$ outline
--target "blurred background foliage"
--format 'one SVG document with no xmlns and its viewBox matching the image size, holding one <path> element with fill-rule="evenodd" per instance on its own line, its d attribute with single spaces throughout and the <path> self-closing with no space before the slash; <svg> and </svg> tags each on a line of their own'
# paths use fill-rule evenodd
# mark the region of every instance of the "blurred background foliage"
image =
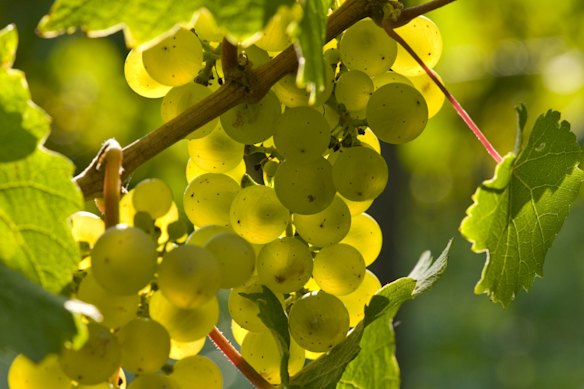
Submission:
<svg viewBox="0 0 584 389">
<path fill-rule="evenodd" d="M 537 279 L 530 293 L 522 293 L 506 311 L 490 302 L 486 296 L 473 295 L 474 284 L 478 281 L 485 257 L 470 253 L 470 246 L 457 231 L 477 184 L 491 176 L 495 164 L 449 106 L 445 106 L 417 140 L 399 147 L 384 145 L 392 179 L 382 197 L 377 200 L 370 211 L 383 227 L 385 239 L 382 255 L 372 267 L 385 283 L 408 273 L 423 250 L 430 249 L 437 255 L 451 236 L 455 238 L 448 269 L 442 280 L 429 293 L 404 306 L 397 319 L 398 354 L 404 389 L 449 388 L 584 388 L 584 246 L 581 241 L 584 224 L 584 203 L 578 201 L 547 257 L 544 280 Z M 537 115 L 551 108 L 562 112 L 563 119 L 568 120 L 580 140 L 584 134 L 584 2 L 577 0 L 498 0 L 492 1 L 460 0 L 428 15 L 440 26 L 444 42 L 444 54 L 436 70 L 501 154 L 513 151 L 516 122 L 514 107 L 523 101 L 530 111 L 529 129 Z M 105 39 L 89 39 L 79 34 L 48 40 L 35 36 L 35 26 L 50 7 L 51 0 L 0 0 L 0 25 L 16 22 L 21 40 L 15 67 L 26 72 L 34 101 L 53 117 L 53 131 L 46 146 L 70 157 L 80 171 L 90 162 L 104 140 L 113 136 L 124 146 L 160 125 L 159 102 L 142 98 L 131 92 L 123 77 L 123 62 L 127 51 L 120 33 Z M 147 177 L 163 177 L 172 187 L 179 207 L 186 183 L 184 171 L 187 158 L 186 145 L 180 142 L 136 171 L 130 186 Z M 227 376 L 226 386 L 243 387 Z M 405 1 L 408 6 L 421 1 Z"/>
</svg>

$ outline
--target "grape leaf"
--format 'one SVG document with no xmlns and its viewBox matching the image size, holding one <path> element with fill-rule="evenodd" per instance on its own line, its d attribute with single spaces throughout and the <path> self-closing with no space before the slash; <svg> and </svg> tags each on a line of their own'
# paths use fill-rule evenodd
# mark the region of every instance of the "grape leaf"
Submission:
<svg viewBox="0 0 584 389">
<path fill-rule="evenodd" d="M 258 316 L 270 331 L 274 337 L 282 355 L 281 359 L 280 374 L 283 387 L 287 387 L 289 380 L 288 367 L 288 363 L 290 355 L 290 334 L 288 328 L 288 320 L 283 308 L 279 300 L 270 289 L 262 285 L 263 293 L 241 293 L 239 294 L 257 303 L 259 308 L 259 312 Z"/>
<path fill-rule="evenodd" d="M 311 1 L 305 0 L 301 2 L 305 11 L 297 29 L 297 34 L 298 40 L 296 44 L 299 65 L 297 75 L 297 84 L 301 87 L 306 88 L 310 94 L 310 101 L 313 102 L 316 97 L 316 93 L 325 89 L 325 73 L 324 73 L 325 61 L 322 52 L 322 48 L 325 42 L 327 22 L 327 13 L 331 0 L 317 0 Z"/>
<path fill-rule="evenodd" d="M 31 101 L 24 74 L 7 66 L 10 56 L 14 57 L 15 44 L 17 33 L 13 26 L 9 26 L 0 33 L 0 55 L 4 65 L 0 70 L 0 235 L 2 239 L 0 246 L 0 261 L 52 292 L 58 292 L 69 282 L 79 260 L 79 248 L 73 239 L 66 218 L 82 207 L 82 198 L 80 190 L 72 181 L 74 167 L 67 159 L 45 149 L 40 145 L 49 133 L 49 117 Z"/>
<path fill-rule="evenodd" d="M 461 232 L 472 245 L 472 250 L 478 253 L 486 252 L 486 261 L 481 278 L 475 288 L 475 293 L 486 293 L 495 302 L 507 307 L 521 289 L 528 290 L 532 285 L 536 275 L 542 277 L 544 258 L 568 213 L 570 206 L 576 198 L 584 178 L 584 172 L 578 167 L 584 155 L 566 121 L 560 122 L 560 113 L 551 110 L 537 119 L 524 149 L 517 155 L 508 154 L 497 167 L 493 178 L 482 183 L 473 196 L 474 203 L 467 209 L 467 215 L 460 225 Z"/>
<path fill-rule="evenodd" d="M 395 346 L 393 328 L 391 322 L 402 303 L 415 297 L 432 286 L 444 271 L 451 243 L 449 243 L 439 258 L 433 262 L 429 253 L 424 253 L 412 273 L 408 276 L 394 281 L 380 289 L 366 308 L 364 320 L 358 324 L 343 342 L 333 348 L 330 352 L 311 363 L 292 378 L 290 387 L 294 389 L 349 388 L 392 388 L 387 384 L 396 383 L 399 387 L 399 370 L 395 357 Z"/>
<path fill-rule="evenodd" d="M 155 1 L 139 0 L 55 0 L 49 13 L 41 20 L 38 29 L 43 36 L 48 37 L 74 32 L 78 27 L 93 37 L 106 36 L 123 29 L 127 45 L 132 48 L 149 42 L 153 43 L 161 36 L 178 24 L 183 26 L 192 27 L 196 19 L 196 12 L 203 7 L 207 8 L 214 16 L 218 25 L 226 29 L 235 36 L 242 37 L 249 36 L 261 30 L 281 5 L 292 5 L 294 0 L 159 0 Z"/>
<path fill-rule="evenodd" d="M 6 347 L 18 353 L 23 353 L 32 360 L 39 361 L 48 353 L 59 353 L 65 341 L 84 341 L 77 338 L 78 324 L 72 313 L 83 313 L 99 319 L 99 315 L 94 307 L 78 302 L 66 301 L 63 297 L 51 294 L 38 285 L 31 282 L 19 273 L 7 267 L 0 262 L 0 324 L 0 348 Z"/>
</svg>

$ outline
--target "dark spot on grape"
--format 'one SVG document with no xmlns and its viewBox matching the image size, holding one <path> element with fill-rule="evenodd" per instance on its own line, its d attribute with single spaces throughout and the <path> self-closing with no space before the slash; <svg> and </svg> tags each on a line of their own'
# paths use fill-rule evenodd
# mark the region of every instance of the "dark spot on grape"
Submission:
<svg viewBox="0 0 584 389">
<path fill-rule="evenodd" d="M 316 199 L 315 198 L 314 196 L 309 194 L 307 197 L 307 198 L 309 202 L 312 202 Z"/>
</svg>

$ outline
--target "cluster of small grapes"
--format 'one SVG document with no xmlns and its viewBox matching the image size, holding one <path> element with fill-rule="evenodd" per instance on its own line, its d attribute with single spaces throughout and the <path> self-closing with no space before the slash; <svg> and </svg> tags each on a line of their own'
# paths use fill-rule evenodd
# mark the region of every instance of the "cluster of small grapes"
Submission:
<svg viewBox="0 0 584 389">
<path fill-rule="evenodd" d="M 187 186 L 183 200 L 185 213 L 195 229 L 186 239 L 170 189 L 160 180 L 144 180 L 121 199 L 119 225 L 106 230 L 100 218 L 83 212 L 72 217 L 74 236 L 89 247 L 87 259 L 81 263 L 82 277 L 75 297 L 96 306 L 104 317 L 100 323 L 89 323 L 89 340 L 81 349 L 66 348 L 61 355 L 47 358 L 40 367 L 19 356 L 11 369 L 11 380 L 42 376 L 45 388 L 69 388 L 73 380 L 79 388 L 110 388 L 116 377 L 127 371 L 138 375 L 127 388 L 190 388 L 195 381 L 199 387 L 220 388 L 223 382 L 219 370 L 210 359 L 197 355 L 219 317 L 218 289 L 229 289 L 228 307 L 234 336 L 244 357 L 269 383 L 280 383 L 280 351 L 273 335 L 258 316 L 259 305 L 242 294 L 261 292 L 264 285 L 276 295 L 288 317 L 291 338 L 289 374 L 296 374 L 308 360 L 315 359 L 341 342 L 364 317 L 364 307 L 382 284 L 367 267 L 379 257 L 383 238 L 378 223 L 365 212 L 386 187 L 389 168 L 380 153 L 380 141 L 397 144 L 414 140 L 441 106 L 445 98 L 415 61 L 369 18 L 352 26 L 322 50 L 327 63 L 325 88 L 314 97 L 296 85 L 295 75 L 284 76 L 257 104 L 240 104 L 192 133 L 188 138 Z M 208 13 L 201 13 L 194 30 L 182 29 L 145 51 L 130 50 L 125 65 L 126 82 L 138 93 L 149 98 L 163 97 L 160 113 L 166 122 L 211 94 L 223 76 L 217 51 L 225 35 Z M 240 57 L 247 66 L 259 66 L 294 42 L 285 29 L 296 16 L 293 10 L 278 12 L 255 42 L 240 45 Z M 439 29 L 423 16 L 396 30 L 432 68 L 442 53 Z"/>
</svg>

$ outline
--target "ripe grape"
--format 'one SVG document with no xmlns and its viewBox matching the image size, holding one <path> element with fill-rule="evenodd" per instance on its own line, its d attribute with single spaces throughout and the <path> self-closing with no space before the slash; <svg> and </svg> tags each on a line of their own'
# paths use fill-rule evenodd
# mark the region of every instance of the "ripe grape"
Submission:
<svg viewBox="0 0 584 389">
<path fill-rule="evenodd" d="M 263 292 L 262 286 L 257 276 L 252 276 L 252 278 L 243 286 L 231 289 L 228 299 L 228 309 L 232 319 L 244 329 L 257 332 L 267 330 L 267 328 L 258 316 L 259 312 L 258 304 L 254 301 L 240 295 L 240 293 L 251 294 Z M 276 296 L 283 306 L 284 300 L 282 295 L 276 292 Z"/>
<path fill-rule="evenodd" d="M 47 355 L 44 359 L 37 363 L 32 361 L 24 355 L 20 353 L 12 362 L 8 371 L 8 387 L 11 389 L 67 389 L 71 388 L 71 379 L 63 372 L 58 360 L 57 355 L 51 354 Z"/>
<path fill-rule="evenodd" d="M 339 196 L 335 196 L 333 202 L 326 208 L 322 211 L 311 215 L 306 215 L 294 214 L 294 224 L 299 235 L 307 242 L 318 247 L 324 247 L 338 242 L 343 239 L 349 230 L 351 223 L 351 215 L 348 206 Z"/>
<path fill-rule="evenodd" d="M 261 283 L 265 285 L 275 292 L 280 293 L 290 293 L 300 289 L 307 282 L 311 275 L 313 267 L 313 259 L 307 245 L 294 237 L 285 237 L 273 241 L 264 245 L 261 249 L 257 259 L 257 273 Z"/>
<path fill-rule="evenodd" d="M 195 355 L 184 358 L 176 362 L 173 367 L 173 372 L 168 376 L 178 383 L 181 388 L 192 388 L 194 383 L 200 388 L 211 389 L 222 389 L 223 378 L 219 367 L 210 359 L 204 356 Z"/>
<path fill-rule="evenodd" d="M 272 136 L 274 132 L 274 126 L 281 113 L 281 107 L 278 99 L 273 92 L 268 92 L 258 103 L 246 103 L 240 104 L 224 113 L 220 116 L 221 124 L 227 135 L 239 143 L 248 144 L 253 144 L 262 142 Z"/>
<path fill-rule="evenodd" d="M 168 376 L 152 373 L 141 375 L 134 379 L 127 387 L 127 389 L 182 389 L 179 385 L 175 380 Z"/>
<path fill-rule="evenodd" d="M 255 45 L 269 52 L 278 52 L 283 50 L 292 44 L 293 40 L 288 31 L 291 23 L 295 23 L 299 17 L 293 11 L 293 10 L 286 7 L 280 7 L 276 13 L 274 14 L 265 27 L 259 39 L 255 43 Z"/>
<path fill-rule="evenodd" d="M 271 384 L 280 384 L 281 380 L 280 374 L 281 356 L 280 348 L 270 331 L 263 331 L 261 332 L 248 332 L 243 341 L 241 347 L 241 355 L 247 362 Z M 301 370 L 304 364 L 305 358 L 305 351 L 291 338 L 290 343 L 288 366 L 288 371 L 291 376 Z"/>
<path fill-rule="evenodd" d="M 152 47 L 144 51 L 142 54 L 143 63 L 146 70 L 151 77 L 162 84 L 170 86 L 177 86 L 185 84 L 194 79 L 202 67 L 203 59 L 203 49 L 200 41 L 194 33 L 184 28 L 179 28 L 174 34 L 164 39 Z"/>
<path fill-rule="evenodd" d="M 183 198 L 183 202 L 185 213 L 191 222 L 197 227 L 213 224 L 215 225 L 230 226 L 230 221 L 229 211 L 232 201 L 240 190 L 239 184 L 230 177 L 224 174 L 214 173 L 208 173 L 200 176 L 191 181 L 185 191 Z"/>
<path fill-rule="evenodd" d="M 171 87 L 160 83 L 152 78 L 145 69 L 142 58 L 142 52 L 135 49 L 131 49 L 127 56 L 124 65 L 124 73 L 126 81 L 132 90 L 143 97 L 152 98 L 159 98 L 167 94 Z"/>
<path fill-rule="evenodd" d="M 151 318 L 164 326 L 168 332 L 171 338 L 180 342 L 191 342 L 205 337 L 213 329 L 219 318 L 219 305 L 216 297 L 212 298 L 204 304 L 192 309 L 182 309 L 174 305 L 165 298 L 160 291 L 155 291 L 150 298 L 149 311 Z"/>
<path fill-rule="evenodd" d="M 318 252 L 314 259 L 314 263 L 313 278 L 320 288 L 326 292 L 338 296 L 345 295 L 350 293 L 357 289 L 362 282 L 366 269 L 363 257 L 357 249 L 347 244 L 335 244 L 323 248 Z"/>
<path fill-rule="evenodd" d="M 427 104 L 428 110 L 428 117 L 430 118 L 436 115 L 440 110 L 445 100 L 445 95 L 431 78 L 425 73 L 417 76 L 411 76 L 410 78 L 413 84 L 416 88 L 423 96 Z M 441 77 L 435 73 L 435 76 L 441 81 L 442 81 Z"/>
<path fill-rule="evenodd" d="M 164 121 L 167 122 L 173 119 L 192 106 L 198 103 L 207 97 L 211 95 L 211 90 L 203 85 L 193 82 L 187 84 L 172 88 L 163 99 L 161 105 L 161 115 Z M 211 133 L 215 128 L 219 122 L 219 118 L 214 118 L 197 129 L 193 128 L 193 132 L 186 137 L 188 139 L 196 139 L 201 138 Z"/>
<path fill-rule="evenodd" d="M 97 240 L 103 233 L 105 229 L 105 225 L 102 219 L 98 216 L 89 212 L 83 211 L 78 211 L 72 215 L 69 219 L 71 225 L 71 229 L 74 240 L 78 242 L 85 242 L 92 248 Z"/>
<path fill-rule="evenodd" d="M 138 212 L 146 212 L 154 219 L 160 218 L 168 212 L 173 202 L 172 192 L 169 186 L 163 181 L 159 179 L 147 179 L 142 181 L 134 188 L 133 201 L 134 209 Z"/>
<path fill-rule="evenodd" d="M 247 240 L 251 243 L 260 244 L 267 243 L 275 239 L 285 231 L 290 219 L 290 212 L 280 202 L 273 188 L 260 185 L 254 185 L 242 189 L 235 197 L 231 205 L 230 214 L 231 225 L 235 232 Z"/>
<path fill-rule="evenodd" d="M 361 145 L 372 148 L 374 150 L 378 153 L 381 153 L 381 146 L 378 138 L 377 137 L 370 128 L 365 128 L 364 133 L 365 134 L 359 134 L 358 133 L 357 138 L 361 144 Z"/>
<path fill-rule="evenodd" d="M 281 103 L 289 107 L 295 107 L 312 105 L 317 106 L 324 104 L 328 100 L 332 93 L 333 89 L 333 72 L 330 67 L 326 66 L 324 74 L 325 79 L 324 81 L 325 89 L 316 93 L 316 99 L 313 104 L 309 104 L 310 97 L 310 93 L 303 88 L 299 88 L 296 83 L 296 76 L 293 74 L 289 74 L 280 79 L 277 83 L 272 86 L 272 90 L 277 96 Z"/>
<path fill-rule="evenodd" d="M 171 347 L 169 357 L 172 359 L 179 360 L 183 358 L 191 356 L 196 355 L 202 350 L 204 346 L 206 341 L 206 336 L 201 338 L 193 341 L 185 342 L 181 342 L 171 339 Z"/>
<path fill-rule="evenodd" d="M 202 305 L 214 298 L 219 288 L 220 280 L 220 271 L 213 254 L 204 248 L 192 245 L 183 245 L 165 253 L 158 269 L 158 285 L 165 298 L 178 307 L 185 309 L 191 309 Z"/>
<path fill-rule="evenodd" d="M 315 352 L 326 352 L 345 339 L 349 326 L 349 317 L 348 312 L 344 305 L 338 298 L 323 291 L 307 293 L 294 303 L 289 313 L 289 325 L 291 334 L 294 339 L 299 345 L 307 350 Z"/>
<path fill-rule="evenodd" d="M 117 340 L 106 327 L 96 323 L 90 323 L 87 325 L 88 333 L 88 338 L 81 348 L 77 350 L 67 347 L 63 350 L 59 356 L 59 362 L 63 371 L 72 379 L 82 384 L 97 384 L 106 380 L 113 375 L 116 370 L 120 367 L 121 355 L 121 349 Z"/>
<path fill-rule="evenodd" d="M 231 329 L 232 335 L 236 343 L 240 345 L 240 347 L 243 341 L 243 340 L 249 331 L 249 330 L 246 329 L 240 326 L 235 320 L 231 320 Z M 266 326 L 264 328 L 267 330 Z"/>
<path fill-rule="evenodd" d="M 397 73 L 393 71 L 389 71 L 378 75 L 372 78 L 374 86 L 374 90 L 378 90 L 381 86 L 392 83 L 403 83 L 412 86 L 413 84 L 411 80 L 407 77 L 401 74 Z"/>
<path fill-rule="evenodd" d="M 221 173 L 234 169 L 243 159 L 244 145 L 234 140 L 228 136 L 220 125 L 217 125 L 213 131 L 202 138 L 189 140 L 188 145 L 189 156 L 199 167 L 208 172 Z"/>
<path fill-rule="evenodd" d="M 408 43 L 429 68 L 433 68 L 439 61 L 442 51 L 442 41 L 440 32 L 437 26 L 428 18 L 424 16 L 418 16 L 403 26 L 396 29 L 395 32 Z M 423 69 L 405 49 L 399 45 L 397 52 L 397 57 L 392 67 L 395 71 L 408 76 L 419 75 L 425 72 Z"/>
<path fill-rule="evenodd" d="M 341 242 L 348 244 L 356 248 L 362 255 L 365 261 L 366 266 L 368 266 L 376 260 L 381 251 L 383 240 L 381 228 L 374 218 L 364 212 L 363 214 L 354 216 L 352 222 L 349 232 Z"/>
<path fill-rule="evenodd" d="M 367 74 L 358 70 L 350 70 L 341 74 L 336 83 L 335 90 L 335 96 L 338 103 L 343 104 L 349 112 L 358 112 L 364 110 L 370 97 L 373 92 L 374 88 L 373 82 Z"/>
<path fill-rule="evenodd" d="M 234 232 L 231 228 L 225 226 L 215 225 L 207 225 L 202 227 L 195 230 L 187 239 L 186 244 L 197 245 L 195 246 L 204 247 L 207 242 L 212 238 L 217 235 L 224 232 Z"/>
<path fill-rule="evenodd" d="M 189 183 L 196 178 L 201 175 L 208 173 L 209 172 L 201 168 L 189 158 L 187 162 L 186 171 L 186 178 Z M 221 173 L 234 179 L 239 184 L 246 173 L 246 168 L 245 161 L 242 159 L 237 166 L 230 170 Z"/>
<path fill-rule="evenodd" d="M 370 76 L 375 76 L 388 71 L 394 62 L 396 58 L 398 48 L 396 42 L 391 39 L 382 28 L 376 25 L 374 21 L 368 18 L 359 21 L 345 31 L 339 43 L 341 59 L 348 69 L 353 70 L 359 70 Z"/>
<path fill-rule="evenodd" d="M 302 160 L 296 159 L 290 160 L 286 160 L 280 164 L 274 178 L 274 188 L 280 202 L 293 213 L 304 214 L 313 214 L 322 211 L 333 201 L 335 193 L 335 187 L 333 181 L 333 169 L 328 161 L 324 157 L 320 157 L 310 160 Z"/>
<path fill-rule="evenodd" d="M 372 271 L 366 270 L 362 282 L 356 290 L 346 295 L 339 296 L 339 298 L 344 304 L 348 311 L 350 320 L 350 326 L 353 327 L 357 325 L 364 317 L 364 311 L 365 307 L 370 301 L 373 295 L 381 288 L 381 283 Z"/>
<path fill-rule="evenodd" d="M 134 294 L 147 285 L 153 278 L 157 262 L 157 256 L 156 246 L 152 238 L 141 230 L 137 228 L 124 225 L 117 225 L 107 229 L 96 243 L 91 253 L 92 271 L 95 278 L 102 287 L 112 293 L 125 295 Z"/>
<path fill-rule="evenodd" d="M 287 109 L 280 117 L 276 124 L 276 129 L 273 139 L 278 152 L 286 159 L 294 159 L 311 160 L 320 157 L 326 150 L 330 141 L 330 129 L 326 120 L 322 114 L 315 110 L 309 107 L 296 107 Z"/>
<path fill-rule="evenodd" d="M 198 17 L 196 23 L 194 27 L 197 34 L 201 40 L 205 40 L 213 42 L 221 42 L 225 35 L 225 31 L 221 28 L 217 26 L 216 22 L 212 14 L 205 8 L 201 8 L 198 13 Z"/>
<path fill-rule="evenodd" d="M 385 188 L 388 180 L 388 168 L 384 158 L 375 151 L 367 147 L 358 146 L 356 147 L 344 148 L 339 152 L 332 169 L 334 184 L 340 194 L 351 200 L 358 201 L 362 201 L 375 198 L 381 194 Z"/>
<path fill-rule="evenodd" d="M 122 326 L 134 318 L 136 314 L 140 300 L 139 294 L 123 295 L 113 294 L 102 287 L 97 281 L 90 271 L 80 283 L 76 298 L 80 300 L 93 305 L 99 310 L 103 317 L 102 324 L 110 328 L 115 329 Z"/>
<path fill-rule="evenodd" d="M 123 368 L 135 373 L 153 373 L 162 367 L 167 360 L 169 356 L 171 344 L 169 335 L 166 329 L 159 323 L 154 320 L 143 318 L 135 318 L 121 328 L 117 334 L 117 338 L 122 349 L 121 364 Z"/>
<path fill-rule="evenodd" d="M 253 248 L 250 243 L 238 235 L 232 232 L 227 232 L 213 236 L 203 247 L 213 254 L 219 269 L 220 275 L 220 288 L 224 288 L 228 289 L 243 285 L 251 276 L 254 270 L 256 256 Z"/>
</svg>

